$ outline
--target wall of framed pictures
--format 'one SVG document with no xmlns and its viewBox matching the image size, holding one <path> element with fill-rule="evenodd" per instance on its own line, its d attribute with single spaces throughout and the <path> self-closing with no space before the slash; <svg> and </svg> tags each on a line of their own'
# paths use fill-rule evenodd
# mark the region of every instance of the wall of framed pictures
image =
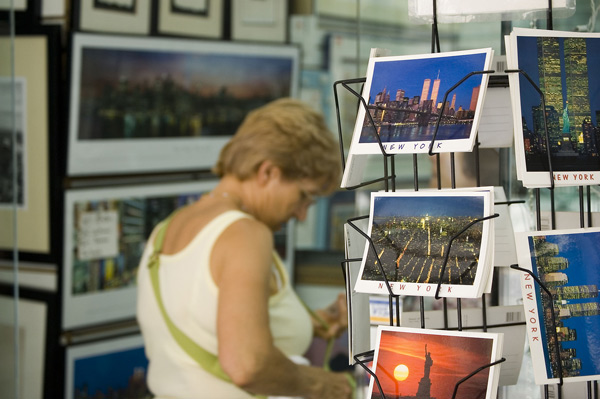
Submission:
<svg viewBox="0 0 600 399">
<path fill-rule="evenodd" d="M 337 132 L 336 105 L 332 92 L 334 81 L 364 76 L 372 47 L 388 48 L 396 55 L 425 54 L 431 51 L 431 25 L 408 20 L 409 2 L 373 0 L 153 0 L 149 1 L 71 0 L 13 0 L 14 10 L 6 0 L 0 0 L 0 283 L 3 347 L 20 346 L 18 367 L 12 357 L 2 363 L 22 369 L 30 385 L 2 375 L 22 397 L 47 398 L 83 396 L 82 380 L 94 374 L 99 391 L 111 383 L 81 359 L 110 360 L 129 358 L 142 376 L 144 366 L 134 320 L 135 267 L 137 258 L 152 225 L 171 210 L 202 195 L 216 183 L 209 170 L 218 152 L 248 111 L 277 97 L 290 96 L 305 99 L 326 115 L 331 130 Z M 284 256 L 300 293 L 313 308 L 328 304 L 344 288 L 342 279 L 326 279 L 340 270 L 337 261 L 344 249 L 343 222 L 364 208 L 365 192 L 342 191 L 318 201 L 304 223 L 290 224 L 275 238 L 277 248 Z M 498 22 L 446 23 L 440 25 L 441 48 L 448 51 L 491 46 L 497 54 L 503 52 L 503 25 Z M 590 11 L 594 1 L 580 0 L 573 16 L 556 20 L 555 29 L 598 29 Z M 491 168 L 497 170 L 503 159 L 509 181 L 507 195 L 531 200 L 531 193 L 516 184 L 510 170 L 510 153 L 495 150 Z M 343 140 L 348 145 L 356 113 L 356 99 L 344 92 L 340 97 Z M 397 158 L 397 188 L 411 187 L 414 179 L 412 158 Z M 429 186 L 437 166 L 424 154 L 418 154 L 419 184 Z M 508 22 L 515 26 L 542 26 L 539 16 Z M 18 281 L 23 290 L 15 308 L 10 283 Z M 379 159 L 371 158 L 366 175 L 379 174 Z M 572 211 L 573 200 L 566 200 L 558 205 Z M 14 11 L 15 38 L 10 36 L 11 15 Z M 16 337 L 11 329 L 22 312 Z M 472 158 L 460 155 L 457 162 L 471 163 Z"/>
</svg>

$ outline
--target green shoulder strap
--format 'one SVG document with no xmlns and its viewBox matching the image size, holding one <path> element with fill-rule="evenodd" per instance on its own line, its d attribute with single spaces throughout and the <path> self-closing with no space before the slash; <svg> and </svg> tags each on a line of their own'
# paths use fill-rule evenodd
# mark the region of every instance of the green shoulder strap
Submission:
<svg viewBox="0 0 600 399">
<path fill-rule="evenodd" d="M 181 348 L 201 366 L 204 370 L 221 379 L 230 382 L 232 381 L 226 373 L 222 370 L 217 356 L 207 351 L 191 339 L 173 323 L 166 311 L 164 305 L 159 287 L 159 256 L 161 252 L 167 227 L 174 214 L 173 213 L 161 223 L 154 242 L 154 250 L 149 260 L 148 265 L 153 289 L 161 312 L 170 332 Z"/>
</svg>

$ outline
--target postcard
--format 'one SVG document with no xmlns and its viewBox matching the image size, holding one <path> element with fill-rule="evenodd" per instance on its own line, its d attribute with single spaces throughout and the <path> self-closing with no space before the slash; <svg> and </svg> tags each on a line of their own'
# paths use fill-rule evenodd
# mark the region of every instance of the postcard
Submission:
<svg viewBox="0 0 600 399">
<path fill-rule="evenodd" d="M 600 300 L 598 296 L 598 287 L 600 283 L 600 259 L 598 255 L 598 244 L 600 240 L 600 227 L 586 229 L 571 229 L 516 233 L 517 252 L 520 267 L 531 271 L 546 287 L 552 295 L 551 300 L 529 273 L 522 273 L 521 286 L 525 309 L 529 341 L 536 384 L 554 384 L 559 382 L 560 368 L 564 382 L 592 381 L 600 379 L 600 365 L 597 360 L 600 356 Z M 552 317 L 552 306 L 554 311 L 554 321 Z"/>
<path fill-rule="evenodd" d="M 503 335 L 495 333 L 463 332 L 383 326 L 378 326 L 374 362 L 374 371 L 385 398 L 452 398 L 457 383 L 479 368 L 490 364 L 500 359 Z M 458 385 L 456 399 L 464 398 L 494 399 L 496 395 L 500 365 L 495 365 L 482 370 Z M 375 380 L 371 379 L 368 398 L 377 399 L 383 397 Z"/>
<path fill-rule="evenodd" d="M 394 295 L 435 296 L 437 288 L 441 282 L 439 295 L 443 297 L 479 297 L 487 289 L 493 261 L 492 219 L 477 221 L 493 214 L 492 192 L 488 190 L 475 191 L 457 190 L 431 190 L 427 191 L 372 192 L 368 232 L 370 239 L 366 242 L 358 281 L 355 286 L 355 291 L 376 294 L 389 294 L 391 290 Z"/>
<path fill-rule="evenodd" d="M 507 40 L 507 61 L 510 69 L 521 69 L 524 73 L 509 73 L 514 120 L 515 150 L 517 177 L 527 188 L 550 187 L 551 180 L 548 156 L 549 151 L 554 183 L 558 186 L 600 185 L 600 162 L 598 136 L 598 118 L 600 114 L 600 76 L 596 73 L 600 68 L 600 33 L 581 33 L 515 28 Z M 528 80 L 527 75 L 544 95 L 545 113 L 542 109 L 541 97 L 535 86 Z M 546 141 L 545 122 L 549 136 Z"/>
<path fill-rule="evenodd" d="M 492 62 L 492 49 L 487 49 L 408 56 L 394 56 L 370 57 L 367 69 L 367 78 L 362 94 L 365 104 L 359 107 L 349 151 L 348 163 L 343 178 L 342 187 L 359 184 L 362 177 L 361 168 L 351 166 L 356 160 L 360 166 L 361 155 L 374 154 L 394 154 L 427 153 L 435 136 L 432 152 L 468 152 L 473 148 L 488 80 L 487 74 L 468 75 L 474 72 L 489 70 Z"/>
</svg>

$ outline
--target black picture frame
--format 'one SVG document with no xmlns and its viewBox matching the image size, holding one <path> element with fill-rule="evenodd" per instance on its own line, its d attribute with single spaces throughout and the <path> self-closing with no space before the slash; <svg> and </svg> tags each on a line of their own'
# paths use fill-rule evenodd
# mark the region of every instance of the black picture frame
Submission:
<svg viewBox="0 0 600 399">
<path fill-rule="evenodd" d="M 72 31 L 79 32 L 91 32 L 117 34 L 145 35 L 149 35 L 151 31 L 151 22 L 153 18 L 153 6 L 150 0 L 131 0 L 131 6 L 122 5 L 122 6 L 100 0 L 72 0 L 71 11 L 71 25 Z"/>
<path fill-rule="evenodd" d="M 40 23 L 42 5 L 41 7 L 42 0 L 22 0 L 24 6 L 20 7 L 18 4 L 14 10 L 15 26 L 21 28 L 33 28 Z M 4 7 L 0 7 L 0 29 L 5 22 L 8 26 L 10 23 L 10 5 L 8 8 Z"/>
<path fill-rule="evenodd" d="M 178 8 L 175 0 L 153 0 L 153 14 L 152 27 L 151 31 L 153 35 L 162 36 L 169 36 L 188 37 L 212 39 L 224 39 L 227 31 L 228 14 L 230 5 L 228 0 L 206 0 L 198 1 L 198 9 L 188 9 Z"/>
<path fill-rule="evenodd" d="M 14 39 L 15 53 L 15 78 L 30 81 L 26 86 L 26 102 L 23 112 L 27 128 L 24 149 L 28 153 L 23 159 L 23 185 L 28 194 L 27 206 L 16 209 L 17 225 L 17 238 L 6 228 L 0 235 L 0 258 L 12 258 L 15 244 L 20 260 L 36 262 L 57 263 L 59 259 L 61 238 L 62 201 L 61 178 L 64 174 L 66 163 L 66 137 L 59 136 L 64 120 L 63 116 L 64 102 L 61 87 L 60 63 L 62 50 L 61 43 L 61 27 L 57 25 L 45 25 L 32 28 L 18 28 Z M 0 224 L 10 227 L 15 216 L 15 209 L 10 206 L 0 207 Z M 8 75 L 1 65 L 0 70 L 0 77 Z M 0 36 L 0 40 L 10 41 L 9 36 Z"/>
</svg>

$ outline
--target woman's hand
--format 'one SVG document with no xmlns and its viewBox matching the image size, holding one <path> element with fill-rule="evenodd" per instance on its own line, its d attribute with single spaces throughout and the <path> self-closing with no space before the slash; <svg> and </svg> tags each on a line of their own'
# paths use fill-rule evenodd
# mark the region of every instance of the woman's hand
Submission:
<svg viewBox="0 0 600 399">
<path fill-rule="evenodd" d="M 313 317 L 313 324 L 315 336 L 325 339 L 336 338 L 340 336 L 348 327 L 348 319 L 346 298 L 344 293 L 340 293 L 335 301 L 326 308 L 315 311 L 317 318 Z"/>
</svg>

